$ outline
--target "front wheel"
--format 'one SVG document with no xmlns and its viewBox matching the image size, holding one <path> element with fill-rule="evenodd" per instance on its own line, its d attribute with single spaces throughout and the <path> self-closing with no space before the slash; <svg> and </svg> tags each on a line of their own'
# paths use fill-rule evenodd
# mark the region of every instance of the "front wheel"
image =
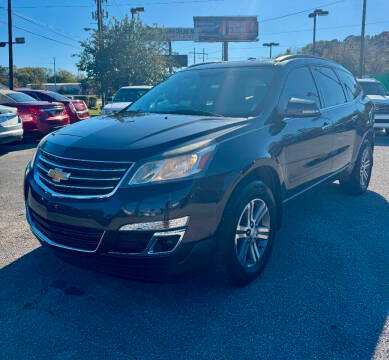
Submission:
<svg viewBox="0 0 389 360">
<path fill-rule="evenodd" d="M 370 182 L 372 169 L 373 165 L 373 151 L 372 147 L 370 143 L 366 141 L 362 146 L 353 170 L 351 174 L 346 178 L 340 178 L 340 184 L 343 190 L 347 193 L 358 195 L 366 192 Z"/>
<path fill-rule="evenodd" d="M 221 249 L 221 265 L 229 282 L 236 285 L 243 285 L 248 283 L 255 279 L 261 272 L 269 256 L 275 235 L 276 221 L 275 213 L 276 209 L 275 201 L 271 191 L 266 185 L 259 181 L 249 184 L 239 195 L 241 196 L 236 195 L 229 204 L 223 219 L 223 228 L 219 237 L 219 245 Z"/>
</svg>

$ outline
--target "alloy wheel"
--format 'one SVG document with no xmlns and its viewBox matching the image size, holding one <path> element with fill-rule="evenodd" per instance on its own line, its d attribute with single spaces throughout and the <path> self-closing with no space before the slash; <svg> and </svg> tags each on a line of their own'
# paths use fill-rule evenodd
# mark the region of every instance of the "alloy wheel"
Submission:
<svg viewBox="0 0 389 360">
<path fill-rule="evenodd" d="M 269 241 L 270 231 L 270 215 L 269 210 L 265 202 L 260 199 L 252 199 L 245 207 L 240 216 L 236 230 L 235 239 L 235 249 L 237 258 L 240 264 L 245 268 L 251 268 L 257 265 L 264 253 Z"/>
<path fill-rule="evenodd" d="M 370 174 L 371 168 L 371 154 L 368 148 L 365 148 L 362 157 L 360 165 L 360 183 L 362 187 L 368 186 L 367 185 Z"/>
</svg>

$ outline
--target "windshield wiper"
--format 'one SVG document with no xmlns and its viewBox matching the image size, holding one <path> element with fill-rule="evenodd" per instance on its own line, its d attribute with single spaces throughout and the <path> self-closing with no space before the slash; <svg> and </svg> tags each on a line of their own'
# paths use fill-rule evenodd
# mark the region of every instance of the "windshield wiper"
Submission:
<svg viewBox="0 0 389 360">
<path fill-rule="evenodd" d="M 172 114 L 191 115 L 202 115 L 206 116 L 223 117 L 223 115 L 207 111 L 192 109 L 178 109 L 177 110 L 161 111 L 157 111 L 156 113 L 168 114 Z"/>
</svg>

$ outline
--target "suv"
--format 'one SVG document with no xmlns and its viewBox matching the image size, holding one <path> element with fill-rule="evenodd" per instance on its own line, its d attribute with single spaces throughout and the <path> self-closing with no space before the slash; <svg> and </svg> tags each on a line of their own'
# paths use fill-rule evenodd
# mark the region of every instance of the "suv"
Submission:
<svg viewBox="0 0 389 360">
<path fill-rule="evenodd" d="M 373 78 L 365 78 L 361 79 L 356 79 L 361 87 L 364 94 L 366 96 L 374 103 L 375 107 L 375 121 L 374 128 L 379 129 L 385 129 L 387 136 L 389 133 L 389 94 L 384 85 L 379 81 Z"/>
<path fill-rule="evenodd" d="M 373 128 L 374 106 L 362 93 L 352 74 L 335 62 L 308 56 L 286 56 L 268 62 L 254 61 L 213 63 L 190 67 L 175 74 L 151 90 L 127 109 L 115 115 L 91 119 L 70 126 L 44 137 L 26 171 L 24 193 L 29 224 L 37 238 L 67 260 L 108 266 L 110 272 L 119 272 L 145 278 L 164 278 L 180 274 L 209 260 L 218 262 L 218 267 L 233 284 L 245 284 L 254 279 L 264 267 L 282 219 L 283 204 L 324 181 L 339 180 L 342 189 L 353 194 L 363 194 L 368 187 L 373 163 L 374 132 Z"/>
</svg>

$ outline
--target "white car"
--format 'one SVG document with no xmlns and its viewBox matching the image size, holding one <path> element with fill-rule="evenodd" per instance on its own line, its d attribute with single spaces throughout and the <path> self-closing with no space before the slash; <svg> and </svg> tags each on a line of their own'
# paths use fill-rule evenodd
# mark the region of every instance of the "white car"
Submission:
<svg viewBox="0 0 389 360">
<path fill-rule="evenodd" d="M 101 114 L 106 115 L 114 113 L 119 111 L 125 108 L 130 105 L 137 100 L 153 87 L 144 85 L 142 86 L 129 86 L 123 87 L 118 90 L 114 96 L 112 101 L 103 107 Z"/>
<path fill-rule="evenodd" d="M 387 135 L 389 132 L 389 94 L 385 87 L 382 83 L 375 79 L 371 78 L 365 78 L 357 80 L 361 87 L 364 94 L 374 103 L 375 107 L 375 121 L 374 128 L 381 129 L 385 129 Z"/>
<path fill-rule="evenodd" d="M 11 143 L 9 142 L 21 141 L 23 137 L 23 127 L 22 122 L 17 112 L 16 108 L 4 106 L 0 105 L 0 144 Z"/>
</svg>

